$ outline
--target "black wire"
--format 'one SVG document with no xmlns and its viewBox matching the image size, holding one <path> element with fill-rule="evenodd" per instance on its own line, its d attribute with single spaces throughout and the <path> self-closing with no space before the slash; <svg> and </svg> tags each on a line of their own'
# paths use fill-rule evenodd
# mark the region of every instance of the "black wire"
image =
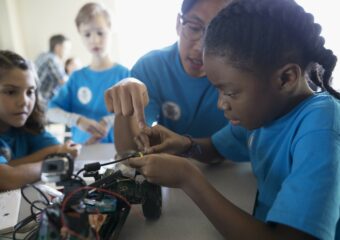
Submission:
<svg viewBox="0 0 340 240">
<path fill-rule="evenodd" d="M 118 160 L 113 161 L 106 163 L 101 164 L 98 162 L 100 165 L 100 167 L 109 165 L 113 164 L 127 160 L 132 157 L 137 156 L 136 154 L 132 154 L 134 155 L 130 155 L 126 157 L 124 157 Z M 75 176 L 77 176 L 78 178 L 78 176 L 81 172 L 85 171 L 85 168 L 83 168 L 81 169 L 77 172 Z"/>
<path fill-rule="evenodd" d="M 33 188 L 40 193 L 40 194 L 45 200 L 47 205 L 48 203 L 49 205 L 49 201 L 48 198 L 39 188 L 34 185 L 30 184 L 28 184 L 26 185 L 21 188 L 21 192 L 22 196 L 25 200 L 27 202 L 31 205 L 32 205 L 32 202 L 29 200 L 24 192 L 25 189 L 29 187 L 32 187 Z"/>
<path fill-rule="evenodd" d="M 31 215 L 38 215 L 41 211 L 45 210 L 40 208 L 36 206 L 35 207 L 36 203 L 40 203 L 44 205 L 45 205 L 45 209 L 49 204 L 46 204 L 44 201 L 40 200 L 36 200 L 32 202 L 31 207 Z M 40 212 L 36 213 L 33 211 L 34 208 L 38 210 Z"/>
</svg>

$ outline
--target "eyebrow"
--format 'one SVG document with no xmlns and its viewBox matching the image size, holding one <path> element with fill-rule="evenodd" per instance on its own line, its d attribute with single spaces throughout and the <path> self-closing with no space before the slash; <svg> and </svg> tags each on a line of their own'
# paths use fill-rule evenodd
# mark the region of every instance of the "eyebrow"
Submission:
<svg viewBox="0 0 340 240">
<path fill-rule="evenodd" d="M 196 15 L 192 16 L 185 16 L 184 14 L 183 18 L 188 21 L 189 19 L 189 21 L 192 20 L 200 22 L 198 23 L 204 26 L 205 25 L 203 21 L 198 17 Z"/>
<path fill-rule="evenodd" d="M 22 87 L 10 84 L 3 84 L 2 87 L 9 88 L 13 88 L 18 89 L 22 88 Z M 33 89 L 31 88 L 35 89 L 38 87 L 32 85 L 27 88 L 28 89 Z"/>
</svg>

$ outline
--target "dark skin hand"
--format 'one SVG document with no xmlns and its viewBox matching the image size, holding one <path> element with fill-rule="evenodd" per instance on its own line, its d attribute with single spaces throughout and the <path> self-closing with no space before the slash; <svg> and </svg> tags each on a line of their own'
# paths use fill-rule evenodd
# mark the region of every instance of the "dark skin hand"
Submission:
<svg viewBox="0 0 340 240">
<path fill-rule="evenodd" d="M 164 186 L 182 189 L 197 205 L 208 218 L 225 239 L 257 239 L 261 240 L 266 239 L 283 239 L 302 240 L 317 239 L 304 232 L 282 224 L 267 224 L 256 219 L 233 204 L 216 190 L 207 180 L 198 168 L 188 159 L 168 154 L 151 154 L 143 157 L 129 159 L 129 164 L 140 171 L 144 175 L 148 181 Z"/>
</svg>

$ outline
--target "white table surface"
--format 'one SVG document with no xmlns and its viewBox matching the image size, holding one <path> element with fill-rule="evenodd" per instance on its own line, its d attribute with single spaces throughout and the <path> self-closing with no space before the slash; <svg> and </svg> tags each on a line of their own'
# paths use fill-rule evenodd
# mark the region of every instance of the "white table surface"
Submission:
<svg viewBox="0 0 340 240">
<path fill-rule="evenodd" d="M 162 198 L 163 204 L 161 217 L 155 221 L 148 221 L 144 219 L 140 205 L 134 205 L 130 212 L 121 232 L 119 239 L 126 240 L 175 240 L 199 240 L 224 239 L 203 214 L 197 206 L 180 189 L 172 189 L 162 187 Z M 250 213 L 252 212 L 256 193 L 256 181 L 252 173 L 250 163 L 233 163 L 229 161 L 225 161 L 224 163 L 213 166 L 209 166 L 199 163 L 197 163 L 210 182 L 227 198 L 237 206 Z M 107 159 L 113 158 L 115 154 L 114 146 L 109 144 L 96 144 L 98 145 L 84 146 L 78 159 L 82 160 Z"/>
</svg>

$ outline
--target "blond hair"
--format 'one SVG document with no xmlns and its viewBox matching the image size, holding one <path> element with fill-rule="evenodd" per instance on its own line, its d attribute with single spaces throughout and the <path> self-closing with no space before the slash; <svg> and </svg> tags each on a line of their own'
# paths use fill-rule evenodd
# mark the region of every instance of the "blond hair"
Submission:
<svg viewBox="0 0 340 240">
<path fill-rule="evenodd" d="M 91 2 L 84 5 L 79 11 L 75 19 L 75 22 L 78 29 L 79 29 L 79 26 L 83 23 L 87 23 L 91 21 L 96 17 L 100 15 L 102 15 L 106 20 L 110 28 L 111 26 L 111 16 L 108 10 L 102 5 L 98 3 Z"/>
</svg>

